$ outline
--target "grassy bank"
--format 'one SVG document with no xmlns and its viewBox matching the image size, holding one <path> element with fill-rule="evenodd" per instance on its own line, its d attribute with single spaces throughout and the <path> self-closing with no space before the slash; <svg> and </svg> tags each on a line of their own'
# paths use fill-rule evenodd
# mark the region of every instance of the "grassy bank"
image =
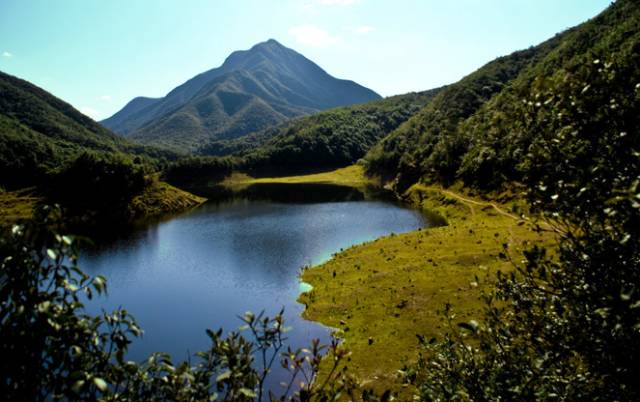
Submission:
<svg viewBox="0 0 640 402">
<path fill-rule="evenodd" d="M 182 190 L 175 187 L 154 177 L 151 184 L 145 189 L 143 193 L 133 198 L 130 206 L 133 215 L 135 219 L 158 217 L 164 215 L 177 213 L 191 209 L 203 203 L 206 199 Z"/>
<path fill-rule="evenodd" d="M 236 190 L 244 188 L 254 184 L 332 184 L 359 188 L 374 185 L 376 181 L 365 176 L 363 167 L 358 165 L 353 165 L 347 167 L 327 172 L 307 175 L 281 177 L 263 178 L 254 178 L 242 173 L 235 173 L 224 180 L 221 184 L 229 188 Z"/>
<path fill-rule="evenodd" d="M 25 190 L 7 192 L 0 190 L 0 227 L 22 222 L 31 219 L 34 207 L 39 201 L 41 199 L 33 195 L 33 189 L 23 189 Z"/>
<path fill-rule="evenodd" d="M 428 338 L 444 333 L 442 317 L 439 313 L 448 302 L 452 305 L 457 317 L 461 321 L 476 316 L 482 306 L 479 296 L 498 270 L 507 271 L 512 269 L 510 263 L 499 257 L 505 243 L 510 253 L 515 258 L 528 242 L 552 242 L 551 236 L 533 232 L 531 225 L 510 212 L 511 206 L 472 198 L 461 192 L 417 184 L 406 192 L 407 200 L 416 207 L 435 212 L 445 218 L 449 225 L 389 236 L 353 247 L 337 254 L 329 262 L 305 271 L 301 279 L 313 286 L 313 290 L 300 296 L 300 302 L 306 305 L 304 317 L 338 329 L 352 355 L 348 363 L 349 369 L 363 385 L 379 390 L 390 388 L 400 391 L 397 372 L 407 364 L 415 361 L 418 351 L 418 335 Z"/>
<path fill-rule="evenodd" d="M 207 200 L 160 181 L 157 177 L 153 177 L 150 183 L 141 194 L 132 199 L 129 206 L 133 220 L 149 218 L 178 213 L 196 207 Z M 43 198 L 36 195 L 35 188 L 9 192 L 0 192 L 0 226 L 7 226 L 17 223 L 23 222 L 32 218 L 34 209 L 38 203 L 42 202 Z"/>
</svg>

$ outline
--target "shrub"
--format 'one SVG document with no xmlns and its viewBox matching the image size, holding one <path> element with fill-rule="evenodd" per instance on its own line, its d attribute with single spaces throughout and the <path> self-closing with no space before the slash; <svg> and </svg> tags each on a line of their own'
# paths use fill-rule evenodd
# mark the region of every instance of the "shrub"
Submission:
<svg viewBox="0 0 640 402">
<path fill-rule="evenodd" d="M 286 346 L 286 331 L 281 313 L 272 318 L 248 313 L 242 318 L 249 336 L 233 331 L 224 338 L 221 331 L 206 330 L 212 344 L 208 350 L 196 354 L 193 361 L 174 363 L 168 355 L 156 352 L 143 362 L 126 361 L 127 348 L 143 331 L 124 308 L 94 317 L 84 311 L 84 302 L 106 293 L 107 283 L 104 277 L 89 278 L 77 265 L 77 247 L 74 238 L 53 233 L 48 228 L 56 225 L 58 212 L 45 208 L 38 213 L 38 225 L 18 226 L 0 236 L 0 376 L 0 395 L 7 400 L 51 401 L 55 400 L 148 401 L 199 401 L 222 400 L 226 401 L 281 400 L 290 397 L 294 400 L 332 400 L 345 393 L 356 399 L 355 382 L 339 366 L 348 353 L 335 341 L 324 347 L 315 339 L 309 349 L 292 350 Z M 290 379 L 282 395 L 267 394 L 264 386 L 266 378 L 277 363 L 290 372 Z M 330 363 L 322 381 L 314 381 L 318 376 L 323 352 L 329 352 Z M 365 393 L 356 397 L 362 399 L 372 395 Z"/>
<path fill-rule="evenodd" d="M 46 190 L 51 200 L 64 206 L 68 213 L 72 216 L 78 216 L 89 215 L 94 218 L 106 221 L 127 219 L 129 203 L 133 197 L 139 194 L 144 190 L 148 183 L 143 165 L 134 163 L 126 156 L 113 153 L 107 154 L 100 154 L 89 152 L 85 152 L 51 175 L 46 185 Z"/>
<path fill-rule="evenodd" d="M 446 309 L 450 332 L 442 342 L 424 343 L 429 358 L 423 359 L 412 375 L 419 381 L 420 396 L 427 400 L 638 400 L 640 396 L 636 367 L 640 354 L 640 157 L 640 60 L 636 47 L 609 60 L 588 59 L 581 65 L 536 82 L 528 99 L 521 103 L 519 115 L 533 139 L 522 167 L 532 206 L 548 218 L 546 225 L 559 233 L 559 248 L 553 252 L 537 247 L 527 250 L 524 262 L 514 262 L 516 271 L 498 275 L 497 290 L 486 297 L 486 308 L 483 320 L 454 324 L 454 316 Z"/>
</svg>

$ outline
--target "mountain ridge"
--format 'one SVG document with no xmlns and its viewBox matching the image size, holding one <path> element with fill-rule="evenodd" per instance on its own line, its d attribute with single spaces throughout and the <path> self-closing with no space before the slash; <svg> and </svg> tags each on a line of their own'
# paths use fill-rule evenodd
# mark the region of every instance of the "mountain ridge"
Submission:
<svg viewBox="0 0 640 402">
<path fill-rule="evenodd" d="M 101 122 L 107 127 L 125 136 L 134 138 L 143 142 L 160 143 L 186 150 L 192 149 L 203 140 L 236 138 L 284 121 L 290 118 L 313 113 L 322 110 L 380 99 L 380 95 L 352 81 L 335 78 L 309 59 L 292 49 L 285 47 L 272 38 L 245 50 L 235 51 L 228 56 L 222 65 L 197 75 L 178 86 L 161 98 L 136 97 L 117 113 Z"/>
<path fill-rule="evenodd" d="M 636 0 L 618 0 L 601 13 L 585 22 L 562 32 L 537 45 L 493 60 L 438 94 L 425 108 L 369 150 L 365 157 L 366 169 L 369 174 L 382 176 L 394 181 L 400 191 L 421 180 L 432 180 L 449 183 L 462 178 L 466 183 L 490 188 L 523 178 L 518 166 L 533 140 L 533 135 L 522 128 L 518 118 L 513 117 L 516 106 L 535 94 L 531 93 L 536 84 L 553 78 L 564 79 L 580 66 L 589 64 L 590 60 L 614 57 L 629 63 L 638 47 L 640 11 Z"/>
</svg>

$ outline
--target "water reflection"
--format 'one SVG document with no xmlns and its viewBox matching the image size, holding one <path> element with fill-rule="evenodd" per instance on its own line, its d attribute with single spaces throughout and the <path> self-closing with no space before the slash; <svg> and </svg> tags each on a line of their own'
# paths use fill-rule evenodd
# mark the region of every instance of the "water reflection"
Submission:
<svg viewBox="0 0 640 402">
<path fill-rule="evenodd" d="M 269 185 L 251 186 L 238 194 L 227 194 L 184 215 L 138 228 L 87 250 L 79 263 L 88 273 L 105 275 L 109 281 L 109 298 L 91 306 L 95 313 L 103 307 L 109 311 L 123 305 L 134 315 L 145 330 L 144 339 L 133 344 L 129 358 L 139 360 L 154 351 L 164 351 L 179 359 L 185 359 L 191 353 L 208 347 L 204 329 L 223 327 L 230 331 L 241 325 L 236 316 L 248 311 L 275 313 L 285 306 L 285 321 L 294 329 L 288 334 L 292 347 L 307 346 L 313 337 L 328 341 L 328 330 L 320 325 L 301 319 L 302 306 L 295 301 L 300 289 L 297 274 L 302 266 L 318 263 L 340 249 L 393 232 L 398 233 L 416 229 L 426 224 L 424 217 L 417 212 L 350 188 L 325 185 Z M 277 374 L 271 386 L 277 387 L 279 379 Z"/>
</svg>

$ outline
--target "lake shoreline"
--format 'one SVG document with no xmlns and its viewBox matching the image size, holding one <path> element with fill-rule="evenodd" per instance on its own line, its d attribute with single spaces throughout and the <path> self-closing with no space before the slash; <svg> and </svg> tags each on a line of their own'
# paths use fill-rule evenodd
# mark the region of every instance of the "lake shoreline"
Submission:
<svg viewBox="0 0 640 402">
<path fill-rule="evenodd" d="M 171 217 L 191 210 L 206 202 L 207 198 L 201 197 L 171 185 L 163 181 L 155 175 L 149 178 L 149 183 L 141 193 L 132 198 L 127 208 L 130 219 L 120 222 L 108 222 L 114 226 L 104 228 L 108 230 L 121 230 L 129 226 L 135 226 Z M 11 225 L 24 223 L 31 220 L 37 207 L 48 202 L 41 190 L 34 187 L 18 190 L 0 192 L 0 204 L 2 211 L 0 215 L 0 227 L 10 227 Z M 80 221 L 68 227 L 69 231 L 83 233 L 93 228 L 95 222 L 82 219 L 76 220 Z M 98 222 L 101 226 L 105 222 Z"/>
<path fill-rule="evenodd" d="M 362 386 L 379 391 L 390 389 L 404 396 L 407 392 L 396 373 L 406 365 L 416 360 L 418 348 L 417 334 L 438 337 L 444 332 L 439 311 L 450 301 L 460 320 L 478 316 L 482 306 L 480 296 L 483 290 L 489 290 L 494 273 L 511 269 L 510 264 L 499 257 L 506 242 L 511 253 L 518 254 L 527 243 L 538 242 L 550 243 L 551 239 L 533 231 L 530 224 L 509 211 L 523 203 L 516 197 L 495 195 L 491 201 L 479 199 L 460 186 L 449 189 L 419 183 L 398 196 L 400 202 L 424 213 L 432 219 L 440 219 L 438 225 L 401 234 L 392 234 L 353 246 L 336 253 L 327 261 L 304 269 L 299 280 L 310 285 L 312 289 L 300 293 L 297 301 L 305 306 L 301 317 L 338 330 L 337 334 L 352 354 L 347 364 Z M 375 186 L 376 181 L 365 177 L 361 165 L 313 175 L 255 179 L 244 175 L 234 175 L 224 184 L 235 189 L 258 183 L 280 183 L 299 184 L 318 183 L 337 184 L 355 187 Z"/>
<path fill-rule="evenodd" d="M 292 349 L 310 346 L 312 339 L 317 338 L 324 344 L 330 342 L 329 334 L 338 328 L 302 318 L 304 305 L 297 302 L 301 289 L 299 278 L 300 268 L 326 261 L 334 253 L 349 245 L 369 241 L 391 232 L 406 232 L 425 226 L 424 217 L 416 211 L 400 205 L 389 197 L 385 199 L 369 198 L 353 188 L 326 184 L 279 184 L 263 183 L 252 185 L 234 198 L 213 199 L 189 212 L 156 222 L 148 222 L 133 230 L 87 247 L 81 255 L 79 263 L 90 276 L 103 275 L 109 282 L 109 297 L 92 306 L 91 314 L 124 306 L 134 315 L 145 332 L 145 339 L 131 347 L 131 360 L 140 360 L 153 351 L 162 350 L 181 359 L 189 353 L 207 348 L 205 329 L 223 328 L 228 332 L 242 325 L 237 316 L 246 311 L 271 315 L 284 308 L 284 320 L 292 330 L 286 334 Z M 274 384 L 276 390 L 281 378 L 277 377 Z"/>
</svg>

